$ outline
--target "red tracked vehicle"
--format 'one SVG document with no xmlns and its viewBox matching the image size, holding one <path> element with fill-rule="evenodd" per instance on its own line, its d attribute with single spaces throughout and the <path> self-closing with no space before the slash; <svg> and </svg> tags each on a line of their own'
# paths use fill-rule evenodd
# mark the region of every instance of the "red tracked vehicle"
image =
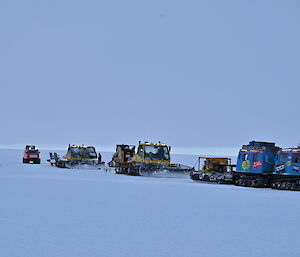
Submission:
<svg viewBox="0 0 300 257">
<path fill-rule="evenodd" d="M 23 163 L 38 164 L 42 163 L 41 162 L 40 155 L 40 151 L 33 145 L 26 145 L 24 152 L 23 161 Z"/>
</svg>

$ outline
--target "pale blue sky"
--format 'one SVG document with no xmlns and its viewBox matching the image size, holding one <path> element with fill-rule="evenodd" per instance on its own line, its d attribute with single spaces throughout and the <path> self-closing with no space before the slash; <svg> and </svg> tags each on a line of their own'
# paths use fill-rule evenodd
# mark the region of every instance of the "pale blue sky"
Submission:
<svg viewBox="0 0 300 257">
<path fill-rule="evenodd" d="M 78 1 L 74 0 L 46 1 L 27 1 L 1 0 L 0 5 L 0 71 L 1 115 L 0 144 L 22 144 L 65 145 L 69 143 L 80 143 L 100 145 L 114 145 L 118 143 L 136 144 L 138 140 L 161 141 L 180 147 L 237 147 L 251 140 L 267 140 L 274 141 L 283 146 L 297 145 L 300 140 L 299 100 L 300 40 L 299 32 L 300 18 L 300 1 L 241 1 L 188 1 L 155 0 L 147 1 Z"/>
</svg>

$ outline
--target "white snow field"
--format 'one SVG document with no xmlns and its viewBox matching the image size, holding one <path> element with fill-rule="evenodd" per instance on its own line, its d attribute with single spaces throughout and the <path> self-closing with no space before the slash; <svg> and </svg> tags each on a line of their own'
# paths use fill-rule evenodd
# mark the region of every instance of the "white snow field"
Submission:
<svg viewBox="0 0 300 257">
<path fill-rule="evenodd" d="M 52 167 L 46 162 L 47 152 L 43 152 L 41 165 L 21 164 L 22 150 L 0 150 L 0 257 L 172 257 L 241 257 L 245 256 L 254 257 L 300 257 L 300 192 L 277 191 L 268 189 L 258 189 L 237 187 L 229 185 L 215 185 L 194 182 L 188 178 L 170 178 L 134 177 L 93 170 L 69 170 Z M 186 165 L 194 162 L 196 158 L 189 156 L 175 156 L 173 161 L 186 159 Z M 104 161 L 108 161 L 109 155 L 105 155 Z"/>
</svg>

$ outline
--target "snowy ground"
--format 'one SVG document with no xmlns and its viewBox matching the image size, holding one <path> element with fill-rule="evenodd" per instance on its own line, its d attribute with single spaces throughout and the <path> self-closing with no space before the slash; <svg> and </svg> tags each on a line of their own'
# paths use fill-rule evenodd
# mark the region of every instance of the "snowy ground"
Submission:
<svg viewBox="0 0 300 257">
<path fill-rule="evenodd" d="M 92 170 L 67 170 L 51 167 L 45 161 L 46 157 L 44 152 L 42 165 L 21 165 L 22 150 L 0 150 L 0 257 L 100 257 L 200 257 L 223 256 L 237 257 L 250 256 L 265 257 L 300 256 L 300 193 L 265 189 L 254 189 L 223 185 L 196 183 L 187 178 L 165 178 L 133 177 Z M 174 159 L 186 160 L 186 164 L 194 164 L 194 157 L 178 156 Z M 105 155 L 105 162 L 109 156 Z"/>
</svg>

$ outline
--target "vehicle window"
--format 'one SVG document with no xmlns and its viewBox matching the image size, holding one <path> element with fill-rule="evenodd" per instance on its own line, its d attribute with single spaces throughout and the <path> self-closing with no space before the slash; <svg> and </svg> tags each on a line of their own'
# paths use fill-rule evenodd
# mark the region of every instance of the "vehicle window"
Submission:
<svg viewBox="0 0 300 257">
<path fill-rule="evenodd" d="M 250 160 L 250 155 L 248 154 L 242 154 L 242 161 Z"/>
<path fill-rule="evenodd" d="M 138 153 L 139 157 L 143 158 L 143 148 L 141 147 L 138 148 Z"/>
<path fill-rule="evenodd" d="M 26 152 L 31 153 L 38 153 L 38 150 L 29 150 Z"/>
<path fill-rule="evenodd" d="M 259 161 L 258 160 L 258 153 L 254 153 L 253 156 L 253 162 Z"/>
<path fill-rule="evenodd" d="M 269 161 L 269 156 L 267 155 L 265 155 L 265 162 L 268 163 Z"/>
<path fill-rule="evenodd" d="M 80 154 L 82 158 L 88 158 L 89 157 L 89 153 L 87 149 L 81 149 Z"/>
<path fill-rule="evenodd" d="M 71 156 L 75 158 L 79 158 L 80 156 L 80 149 L 78 148 L 71 148 Z"/>
<path fill-rule="evenodd" d="M 166 146 L 160 146 L 146 145 L 145 148 L 145 159 L 152 160 L 168 160 L 170 159 L 169 154 L 168 147 Z"/>
<path fill-rule="evenodd" d="M 294 154 L 293 154 L 292 158 L 292 162 L 296 163 L 300 163 L 300 154 L 298 153 Z"/>
<path fill-rule="evenodd" d="M 92 158 L 96 158 L 97 156 L 97 155 L 96 151 L 94 147 L 88 147 L 87 150 L 88 156 Z"/>
<path fill-rule="evenodd" d="M 287 153 L 280 153 L 279 156 L 279 161 L 282 162 L 286 162 L 288 158 L 288 157 Z"/>
</svg>

